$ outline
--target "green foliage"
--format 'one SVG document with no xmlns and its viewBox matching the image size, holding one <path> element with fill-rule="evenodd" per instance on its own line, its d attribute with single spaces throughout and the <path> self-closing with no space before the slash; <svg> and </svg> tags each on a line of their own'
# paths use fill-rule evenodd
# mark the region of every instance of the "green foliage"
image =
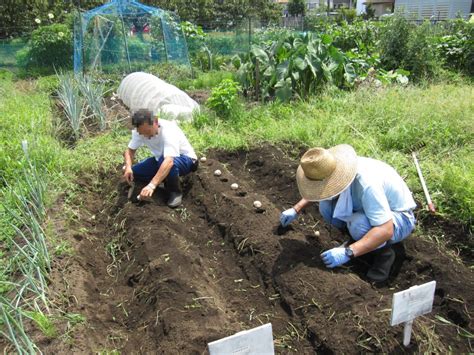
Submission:
<svg viewBox="0 0 474 355">
<path fill-rule="evenodd" d="M 305 16 L 304 21 L 304 26 L 305 30 L 312 31 L 319 33 L 326 33 L 328 28 L 335 23 L 335 18 L 328 16 L 326 10 L 323 8 L 318 8 L 311 11 Z"/>
<path fill-rule="evenodd" d="M 442 172 L 440 182 L 440 190 L 443 191 L 445 196 L 449 196 L 449 199 L 444 199 L 442 207 L 443 211 L 447 214 L 453 215 L 458 220 L 465 221 L 466 224 L 472 226 L 474 222 L 474 205 L 473 201 L 474 193 L 474 185 L 472 182 L 474 178 L 474 165 L 464 161 L 451 162 L 445 160 L 442 164 Z M 471 157 L 474 152 L 472 149 L 466 148 L 464 153 Z"/>
<path fill-rule="evenodd" d="M 404 56 L 400 67 L 409 70 L 413 78 L 419 80 L 433 78 L 438 66 L 436 59 L 436 54 L 432 39 L 431 26 L 429 23 L 425 22 L 424 24 L 416 27 L 410 32 L 406 48 L 406 52 Z"/>
<path fill-rule="evenodd" d="M 344 51 L 355 50 L 359 53 L 362 53 L 374 55 L 378 52 L 377 47 L 377 42 L 379 37 L 380 25 L 379 23 L 367 21 L 362 21 L 358 20 L 350 24 L 345 21 L 338 25 L 332 25 L 327 30 L 327 34 L 333 38 L 333 45 Z"/>
<path fill-rule="evenodd" d="M 151 59 L 150 54 L 151 44 L 141 40 L 137 37 L 132 37 L 127 40 L 127 44 L 129 53 L 129 57 L 131 61 L 148 61 Z"/>
<path fill-rule="evenodd" d="M 149 66 L 147 72 L 157 76 L 165 81 L 173 84 L 178 83 L 191 77 L 191 70 L 189 66 L 176 64 L 172 63 L 159 63 L 161 64 L 156 64 Z"/>
<path fill-rule="evenodd" d="M 75 78 L 78 84 L 80 91 L 88 106 L 90 112 L 90 116 L 95 118 L 101 131 L 105 130 L 107 127 L 107 122 L 106 115 L 103 108 L 104 103 L 105 87 L 104 82 L 97 80 L 93 80 L 92 76 L 84 75 L 86 76 L 78 75 L 77 74 Z"/>
<path fill-rule="evenodd" d="M 356 9 L 350 9 L 345 7 L 341 7 L 343 8 L 338 9 L 338 14 L 336 18 L 337 23 L 345 23 L 343 22 L 351 23 L 357 18 L 357 14 Z"/>
<path fill-rule="evenodd" d="M 462 71 L 471 76 L 474 76 L 474 23 L 461 20 L 455 20 L 447 23 L 445 28 L 441 32 L 440 36 L 436 37 L 436 46 L 438 54 L 443 61 L 443 65 L 447 68 L 449 68 Z"/>
<path fill-rule="evenodd" d="M 211 95 L 206 103 L 208 107 L 214 110 L 219 116 L 223 118 L 227 118 L 232 116 L 232 110 L 236 109 L 236 105 L 238 101 L 238 94 L 241 89 L 237 82 L 236 82 L 231 79 L 225 79 L 216 87 L 212 91 Z"/>
<path fill-rule="evenodd" d="M 225 28 L 233 27 L 238 23 L 248 16 L 251 16 L 260 19 L 265 22 L 278 21 L 281 11 L 279 5 L 267 0 L 253 0 L 231 1 L 196 0 L 145 0 L 142 2 L 153 6 L 157 6 L 163 9 L 173 11 L 183 20 L 192 22 L 202 26 L 206 29 Z"/>
<path fill-rule="evenodd" d="M 83 124 L 85 114 L 86 102 L 80 94 L 80 89 L 78 84 L 72 75 L 59 75 L 58 73 L 59 85 L 58 95 L 60 104 L 62 107 L 68 123 L 68 127 L 72 134 L 70 136 L 73 142 L 78 141 L 82 134 Z"/>
<path fill-rule="evenodd" d="M 385 25 L 381 29 L 379 46 L 380 50 L 381 63 L 384 68 L 390 70 L 396 69 L 402 67 L 402 64 L 408 51 L 408 43 L 413 25 L 411 25 L 405 17 L 400 14 L 396 14 L 388 19 Z"/>
<path fill-rule="evenodd" d="M 206 36 L 206 35 L 201 26 L 196 25 L 189 21 L 184 21 L 180 23 L 182 30 L 184 34 L 187 39 L 204 40 Z"/>
<path fill-rule="evenodd" d="M 70 19 L 70 15 L 73 11 L 76 5 L 73 1 L 54 0 L 42 1 L 22 1 L 10 0 L 0 2 L 0 24 L 3 24 L 0 28 L 0 38 L 9 38 L 29 34 L 35 29 L 46 24 L 61 23 L 67 23 Z M 86 2 L 81 3 L 81 8 L 86 10 L 103 4 L 103 0 L 89 0 Z"/>
<path fill-rule="evenodd" d="M 363 19 L 366 20 L 370 20 L 375 18 L 375 10 L 372 4 L 370 3 L 368 4 L 366 4 L 366 10 L 364 15 L 363 13 Z"/>
<path fill-rule="evenodd" d="M 53 320 L 42 312 L 38 311 L 32 311 L 30 312 L 26 312 L 26 316 L 34 321 L 36 325 L 43 334 L 48 337 L 51 338 L 57 337 L 58 333 L 58 332 L 54 324 Z"/>
<path fill-rule="evenodd" d="M 100 50 L 100 63 L 103 65 L 114 63 L 119 63 L 125 55 L 124 33 L 121 24 L 120 19 L 114 16 L 108 15 L 103 21 L 101 18 L 101 31 L 108 34 L 104 42 L 98 45 L 102 46 L 98 48 L 88 43 L 85 43 L 86 55 L 91 63 L 95 62 L 98 54 L 97 50 Z M 94 36 L 89 36 L 88 39 L 93 40 Z"/>
<path fill-rule="evenodd" d="M 24 93 L 16 89 L 15 84 L 8 80 L 0 80 L 0 92 L 2 99 L 0 105 L 0 149 L 2 153 L 0 156 L 0 169 L 2 177 L 0 188 L 5 180 L 8 184 L 16 181 L 18 176 L 18 172 L 21 167 L 24 155 L 21 146 L 22 140 L 26 140 L 32 145 L 41 147 L 40 151 L 36 151 L 30 152 L 32 159 L 38 162 L 48 170 L 54 170 L 58 168 L 57 161 L 57 155 L 60 150 L 59 145 L 52 136 L 51 111 L 50 99 L 47 93 L 36 91 L 35 90 Z M 0 225 L 0 230 L 4 230 L 5 226 Z"/>
<path fill-rule="evenodd" d="M 43 92 L 51 95 L 56 92 L 59 86 L 59 81 L 57 75 L 50 75 L 48 76 L 43 76 L 37 79 L 36 84 L 37 85 L 37 89 L 41 92 Z"/>
<path fill-rule="evenodd" d="M 210 49 L 205 45 L 199 50 L 199 51 L 195 52 L 192 58 L 192 63 L 194 68 L 197 68 L 202 71 L 210 71 L 214 70 L 223 69 L 226 64 L 230 62 L 230 57 L 216 54 L 212 53 Z"/>
<path fill-rule="evenodd" d="M 64 68 L 72 65 L 72 32 L 66 25 L 60 24 L 54 24 L 52 25 L 44 26 L 37 29 L 32 33 L 28 46 L 17 53 L 17 63 L 19 67 L 28 70 L 36 67 L 49 68 L 50 72 L 55 70 L 52 68 Z"/>
<path fill-rule="evenodd" d="M 400 69 L 395 70 L 387 71 L 383 69 L 378 69 L 370 68 L 366 74 L 360 75 L 356 80 L 356 85 L 359 87 L 374 87 L 376 88 L 385 85 L 394 84 L 407 85 L 409 81 L 410 72 Z"/>
<path fill-rule="evenodd" d="M 304 16 L 305 14 L 305 1 L 303 0 L 290 0 L 288 3 L 287 7 L 288 9 L 288 13 L 292 16 L 296 16 L 300 15 Z"/>
<path fill-rule="evenodd" d="M 427 22 L 418 26 L 410 24 L 401 14 L 396 14 L 388 19 L 386 25 L 381 28 L 380 43 L 380 48 L 381 64 L 384 69 L 391 70 L 402 68 L 409 70 L 413 80 L 417 81 L 434 78 L 440 67 L 436 53 L 434 31 L 433 25 Z"/>
<path fill-rule="evenodd" d="M 282 37 L 278 42 L 262 46 L 253 46 L 249 54 L 242 58 L 237 57 L 232 61 L 237 70 L 237 77 L 247 95 L 255 94 L 258 99 L 267 100 L 276 97 L 282 101 L 287 101 L 295 95 L 304 99 L 322 89 L 327 84 L 343 87 L 351 86 L 356 76 L 355 69 L 346 56 L 332 44 L 332 38 L 326 34 L 316 38 L 310 33 L 302 35 L 290 34 Z"/>
<path fill-rule="evenodd" d="M 184 90 L 211 89 L 217 86 L 225 79 L 233 79 L 234 75 L 231 71 L 225 71 L 219 70 L 221 71 L 201 72 L 196 72 L 196 79 L 188 79 L 173 83 L 177 86 L 181 89 Z"/>
</svg>

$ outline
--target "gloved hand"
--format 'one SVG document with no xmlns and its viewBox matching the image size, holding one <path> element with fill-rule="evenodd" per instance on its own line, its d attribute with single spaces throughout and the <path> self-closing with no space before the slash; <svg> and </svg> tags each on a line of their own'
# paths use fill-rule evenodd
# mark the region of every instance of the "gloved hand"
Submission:
<svg viewBox="0 0 474 355">
<path fill-rule="evenodd" d="M 341 247 L 337 247 L 332 249 L 331 249 L 321 254 L 321 257 L 323 261 L 328 268 L 333 268 L 341 265 L 344 264 L 350 260 L 349 256 L 347 256 L 345 252 L 345 248 Z"/>
<path fill-rule="evenodd" d="M 282 212 L 280 216 L 280 222 L 283 227 L 285 227 L 289 225 L 292 221 L 296 219 L 298 215 L 297 211 L 293 208 L 291 208 Z"/>
</svg>

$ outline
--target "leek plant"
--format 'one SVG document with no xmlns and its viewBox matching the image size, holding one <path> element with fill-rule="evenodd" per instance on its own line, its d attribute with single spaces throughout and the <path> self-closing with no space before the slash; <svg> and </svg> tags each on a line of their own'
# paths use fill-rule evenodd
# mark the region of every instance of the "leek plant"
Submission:
<svg viewBox="0 0 474 355">
<path fill-rule="evenodd" d="M 47 297 L 47 280 L 51 266 L 51 262 L 46 240 L 46 236 L 42 226 L 45 214 L 44 200 L 46 188 L 44 175 L 39 172 L 35 164 L 30 158 L 26 140 L 22 144 L 26 159 L 22 171 L 22 188 L 17 190 L 8 184 L 6 186 L 14 200 L 14 208 L 8 208 L 4 204 L 3 209 L 10 215 L 10 226 L 16 233 L 16 237 L 9 241 L 11 245 L 8 268 L 11 274 L 17 275 L 15 282 L 1 282 L 10 290 L 8 298 L 0 294 L 0 323 L 4 323 L 0 333 L 12 343 L 18 353 L 31 353 L 39 351 L 24 330 L 24 316 L 35 321 L 39 327 L 43 326 L 50 334 L 54 334 L 54 328 L 44 326 L 49 318 L 40 309 L 44 309 L 50 313 Z M 39 300 L 41 308 L 38 304 Z"/>
<path fill-rule="evenodd" d="M 80 90 L 72 75 L 62 74 L 57 74 L 59 80 L 58 95 L 60 103 L 63 108 L 76 142 L 81 136 L 82 127 L 84 119 L 85 104 L 84 100 L 80 94 Z"/>
<path fill-rule="evenodd" d="M 107 125 L 106 117 L 105 113 L 103 109 L 103 103 L 104 95 L 106 91 L 104 83 L 100 82 L 94 84 L 91 76 L 85 75 L 84 76 L 78 75 L 76 78 L 81 92 L 92 114 L 97 120 L 101 131 L 105 130 Z"/>
<path fill-rule="evenodd" d="M 19 307 L 15 307 L 7 298 L 0 295 L 0 320 L 3 322 L 5 330 L 0 329 L 0 334 L 8 340 L 15 348 L 19 354 L 24 354 L 29 353 L 31 354 L 39 352 L 39 350 L 30 337 L 26 334 L 23 321 L 24 311 Z"/>
</svg>

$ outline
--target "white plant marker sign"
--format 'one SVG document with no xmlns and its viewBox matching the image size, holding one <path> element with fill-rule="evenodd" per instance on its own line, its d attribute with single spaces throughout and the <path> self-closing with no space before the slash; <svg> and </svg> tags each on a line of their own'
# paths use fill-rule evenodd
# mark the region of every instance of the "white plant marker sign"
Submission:
<svg viewBox="0 0 474 355">
<path fill-rule="evenodd" d="M 433 303 L 436 285 L 436 281 L 432 281 L 421 285 L 412 287 L 404 291 L 398 292 L 393 295 L 392 308 L 391 327 L 405 322 L 404 329 L 404 338 L 403 342 L 404 346 L 408 346 L 410 342 L 413 320 L 417 317 L 431 312 Z"/>
<path fill-rule="evenodd" d="M 245 355 L 249 354 L 274 355 L 274 348 L 271 322 L 266 324 L 249 330 L 239 332 L 231 336 L 209 343 L 208 347 L 210 355 Z"/>
</svg>

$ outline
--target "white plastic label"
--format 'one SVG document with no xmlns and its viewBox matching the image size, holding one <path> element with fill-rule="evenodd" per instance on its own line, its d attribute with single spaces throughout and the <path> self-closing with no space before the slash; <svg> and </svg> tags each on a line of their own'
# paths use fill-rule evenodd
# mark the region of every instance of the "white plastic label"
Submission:
<svg viewBox="0 0 474 355">
<path fill-rule="evenodd" d="M 274 349 L 271 322 L 262 326 L 248 330 L 240 332 L 228 337 L 209 343 L 208 347 L 210 355 L 244 355 L 251 354 L 274 355 Z"/>
<path fill-rule="evenodd" d="M 433 303 L 436 285 L 436 281 L 432 281 L 422 285 L 412 287 L 407 290 L 395 293 L 393 296 L 392 309 L 391 326 L 410 321 L 421 315 L 423 315 L 431 312 Z"/>
</svg>

